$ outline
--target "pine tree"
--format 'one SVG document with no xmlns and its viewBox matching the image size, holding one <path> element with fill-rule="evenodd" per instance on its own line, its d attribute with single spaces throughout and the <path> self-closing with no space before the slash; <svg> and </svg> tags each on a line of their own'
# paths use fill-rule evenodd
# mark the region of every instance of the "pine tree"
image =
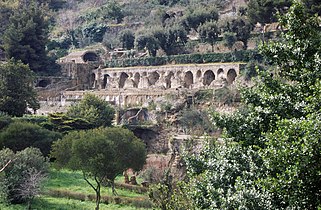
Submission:
<svg viewBox="0 0 321 210">
<path fill-rule="evenodd" d="M 14 11 L 13 15 L 9 18 L 9 24 L 7 29 L 4 33 L 3 41 L 3 45 L 6 55 L 8 59 L 13 58 L 16 60 L 21 60 L 25 64 L 29 64 L 30 69 L 36 72 L 44 71 L 48 60 L 46 53 L 45 46 L 47 42 L 48 34 L 48 24 L 45 18 L 41 8 L 35 2 L 31 2 L 22 4 L 18 10 Z"/>
</svg>

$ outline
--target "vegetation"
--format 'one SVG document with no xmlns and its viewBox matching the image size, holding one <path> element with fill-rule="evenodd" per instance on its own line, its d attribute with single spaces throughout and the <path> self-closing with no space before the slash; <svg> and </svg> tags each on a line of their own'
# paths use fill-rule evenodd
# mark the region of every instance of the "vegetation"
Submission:
<svg viewBox="0 0 321 210">
<path fill-rule="evenodd" d="M 186 156 L 188 182 L 183 183 L 183 188 L 178 188 L 180 192 L 173 194 L 171 201 L 185 195 L 193 208 L 209 209 L 320 209 L 320 147 L 319 128 L 320 108 L 319 103 L 320 83 L 319 79 L 320 69 L 319 63 L 320 47 L 320 40 L 319 19 L 306 13 L 302 3 L 296 2 L 280 20 L 283 27 L 288 29 L 282 36 L 281 40 L 262 47 L 261 51 L 271 63 L 275 65 L 273 73 L 265 72 L 260 72 L 257 82 L 253 87 L 242 90 L 243 102 L 242 109 L 231 115 L 221 115 L 215 114 L 213 117 L 216 125 L 224 129 L 224 138 L 217 142 L 210 141 L 206 147 L 198 154 Z M 173 209 L 174 206 L 166 206 Z"/>
<path fill-rule="evenodd" d="M 0 111 L 8 114 L 12 116 L 21 116 L 29 111 L 27 109 L 37 110 L 39 106 L 34 89 L 32 85 L 33 79 L 33 75 L 28 66 L 21 63 L 13 60 L 9 60 L 8 63 L 0 64 Z"/>
<path fill-rule="evenodd" d="M 3 129 L 0 133 L 0 148 L 9 148 L 15 152 L 23 150 L 28 147 L 34 147 L 39 148 L 43 155 L 48 155 L 50 151 L 52 142 L 59 139 L 62 135 L 56 132 L 50 131 L 35 124 L 23 122 L 13 122 Z"/>
<path fill-rule="evenodd" d="M 1 174 L 0 185 L 0 190 L 2 202 L 17 203 L 27 203 L 30 210 L 31 203 L 35 196 L 40 193 L 40 187 L 42 182 L 46 176 L 49 169 L 49 164 L 46 158 L 43 157 L 39 149 L 31 148 L 27 148 L 23 150 L 16 153 L 9 149 L 0 150 L 0 165 L 3 166 L 11 159 L 11 162 L 5 169 Z"/>
<path fill-rule="evenodd" d="M 96 196 L 96 209 L 99 209 L 99 207 L 101 196 L 100 192 L 102 183 L 105 182 L 110 183 L 114 193 L 114 182 L 115 178 L 129 168 L 139 171 L 145 162 L 146 157 L 145 144 L 135 137 L 133 133 L 128 130 L 120 128 L 101 128 L 101 129 L 73 132 L 69 133 L 61 140 L 54 143 L 53 147 L 52 156 L 56 159 L 55 163 L 58 168 L 65 167 L 74 170 L 82 170 L 85 181 L 95 190 Z M 93 178 L 93 182 L 88 178 Z"/>
<path fill-rule="evenodd" d="M 21 2 L 20 3 L 19 9 L 13 11 L 13 14 L 10 16 L 8 25 L 3 35 L 3 47 L 5 51 L 7 58 L 11 59 L 11 58 L 22 61 L 24 64 L 28 64 L 31 70 L 37 72 L 44 71 L 47 65 L 48 59 L 45 49 L 47 43 L 48 35 L 48 24 L 43 13 L 43 9 L 38 7 L 36 1 L 32 1 L 25 4 Z"/>
<path fill-rule="evenodd" d="M 82 100 L 80 102 L 73 106 L 69 108 L 66 115 L 72 118 L 82 118 L 96 127 L 105 126 L 103 127 L 111 126 L 112 122 L 114 118 L 115 111 L 114 110 L 109 103 L 101 99 L 94 95 L 90 94 L 86 94 Z"/>
</svg>

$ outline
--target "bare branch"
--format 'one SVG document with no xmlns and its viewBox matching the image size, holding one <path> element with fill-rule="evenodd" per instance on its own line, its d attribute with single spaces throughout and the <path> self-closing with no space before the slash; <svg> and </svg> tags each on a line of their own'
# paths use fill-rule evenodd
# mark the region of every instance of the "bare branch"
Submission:
<svg viewBox="0 0 321 210">
<path fill-rule="evenodd" d="M 13 160 L 9 160 L 5 165 L 0 171 L 0 172 L 4 171 L 4 170 L 12 161 Z"/>
</svg>

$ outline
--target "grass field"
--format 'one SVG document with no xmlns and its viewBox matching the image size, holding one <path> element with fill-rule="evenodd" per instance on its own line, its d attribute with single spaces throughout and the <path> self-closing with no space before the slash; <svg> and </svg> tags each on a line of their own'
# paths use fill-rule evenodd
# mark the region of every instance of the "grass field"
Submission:
<svg viewBox="0 0 321 210">
<path fill-rule="evenodd" d="M 95 209 L 95 202 L 86 199 L 82 201 L 81 200 L 71 199 L 67 198 L 68 193 L 74 193 L 82 195 L 90 195 L 94 196 L 95 192 L 84 180 L 81 172 L 75 172 L 66 170 L 62 170 L 58 171 L 52 168 L 48 180 L 45 182 L 43 191 L 45 195 L 42 195 L 36 198 L 35 199 L 32 205 L 32 209 L 42 210 L 86 210 Z M 108 205 L 103 203 L 100 204 L 100 209 L 105 210 L 121 209 L 123 210 L 144 209 L 148 208 L 136 208 L 142 206 L 141 202 L 142 203 L 149 203 L 147 196 L 148 195 L 136 193 L 129 190 L 116 189 L 119 198 L 133 200 L 135 201 L 132 203 L 137 205 L 127 205 L 115 204 L 111 201 Z M 7 206 L 0 203 L 0 210 L 25 210 L 27 205 L 13 205 Z M 101 192 L 101 196 L 108 196 L 113 197 L 112 192 L 110 187 L 102 187 Z M 66 196 L 55 196 L 53 195 L 55 191 L 60 191 L 65 192 Z M 116 182 L 121 182 L 123 178 L 118 178 Z M 138 199 L 137 203 L 135 199 Z"/>
</svg>

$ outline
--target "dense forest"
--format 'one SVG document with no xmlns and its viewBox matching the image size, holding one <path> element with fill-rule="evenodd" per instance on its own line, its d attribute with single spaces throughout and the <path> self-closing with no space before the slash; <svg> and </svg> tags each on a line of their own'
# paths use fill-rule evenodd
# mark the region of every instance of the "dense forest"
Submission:
<svg viewBox="0 0 321 210">
<path fill-rule="evenodd" d="M 119 48 L 131 52 L 137 51 L 148 57 L 156 57 L 196 53 L 201 46 L 208 45 L 203 54 L 219 51 L 217 43 L 224 45 L 231 53 L 249 48 L 249 39 L 257 39 L 261 43 L 254 48 L 260 55 L 260 60 L 250 62 L 254 71 L 250 85 L 239 88 L 241 100 L 236 112 L 224 114 L 212 110 L 208 112 L 205 132 L 216 129 L 222 132 L 219 139 L 208 136 L 203 140 L 203 148 L 197 151 L 188 142 L 181 155 L 185 173 L 177 179 L 168 171 L 161 175 L 161 179 L 150 185 L 148 195 L 150 208 L 173 209 L 321 209 L 321 106 L 321 32 L 320 23 L 321 3 L 317 0 L 290 1 L 262 0 L 235 1 L 213 0 L 166 0 L 78 1 L 74 0 L 28 1 L 5 0 L 0 2 L 0 49 L 5 56 L 0 66 L 0 208 L 25 203 L 30 207 L 40 193 L 43 182 L 48 174 L 62 174 L 67 177 L 67 172 L 54 169 L 67 169 L 74 173 L 70 179 L 75 179 L 76 173 L 95 194 L 88 197 L 88 192 L 76 194 L 49 189 L 48 194 L 73 196 L 82 201 L 95 200 L 91 208 L 100 209 L 103 188 L 111 187 L 114 202 L 119 204 L 121 198 L 116 196 L 116 180 L 128 167 L 138 171 L 143 168 L 147 153 L 145 144 L 128 129 L 112 125 L 116 109 L 98 97 L 88 94 L 77 104 L 71 107 L 64 113 L 55 113 L 48 116 L 23 116 L 40 107 L 32 83 L 33 75 L 50 75 L 59 74 L 59 68 L 54 61 L 74 50 L 87 48 L 113 52 Z M 279 28 L 271 34 L 265 33 L 264 28 L 277 20 Z M 126 200 L 143 206 L 142 201 L 147 197 L 140 196 L 135 199 Z M 189 112 L 185 120 L 189 122 L 199 120 Z M 108 209 L 110 199 L 106 201 Z"/>
</svg>

